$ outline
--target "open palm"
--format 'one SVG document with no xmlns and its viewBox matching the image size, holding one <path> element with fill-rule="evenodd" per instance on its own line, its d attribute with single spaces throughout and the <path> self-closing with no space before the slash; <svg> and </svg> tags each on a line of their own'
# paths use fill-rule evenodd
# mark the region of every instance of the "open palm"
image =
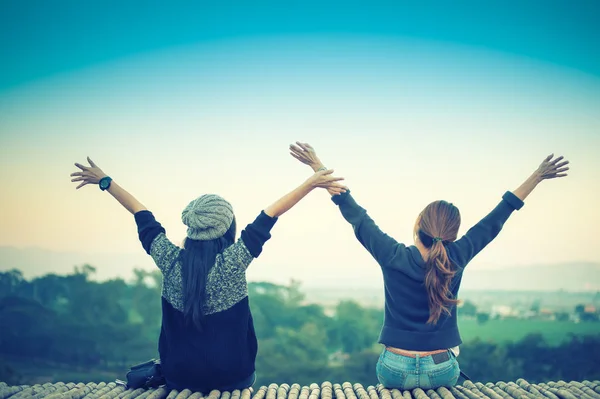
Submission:
<svg viewBox="0 0 600 399">
<path fill-rule="evenodd" d="M 89 167 L 75 162 L 75 166 L 81 170 L 78 172 L 74 172 L 69 176 L 73 177 L 72 182 L 82 182 L 75 188 L 78 189 L 89 184 L 98 184 L 101 179 L 107 176 L 88 156 L 87 160 L 90 165 Z"/>
</svg>

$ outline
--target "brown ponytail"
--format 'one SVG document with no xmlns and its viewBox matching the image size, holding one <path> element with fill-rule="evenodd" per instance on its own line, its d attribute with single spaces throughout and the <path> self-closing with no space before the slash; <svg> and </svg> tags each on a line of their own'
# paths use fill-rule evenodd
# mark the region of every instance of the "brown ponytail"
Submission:
<svg viewBox="0 0 600 399">
<path fill-rule="evenodd" d="M 427 323 L 436 324 L 442 313 L 450 314 L 450 307 L 457 304 L 458 300 L 452 298 L 449 286 L 455 274 L 447 255 L 446 249 L 441 241 L 436 241 L 430 248 L 429 255 L 426 262 L 426 268 L 425 285 L 428 293 L 430 316 Z"/>
<path fill-rule="evenodd" d="M 436 324 L 443 313 L 450 315 L 452 307 L 456 305 L 459 301 L 453 297 L 449 287 L 456 271 L 448 257 L 444 242 L 450 242 L 456 239 L 460 222 L 460 213 L 455 206 L 445 201 L 436 201 L 426 207 L 418 218 L 416 228 L 419 239 L 428 250 L 426 262 L 426 273 L 424 282 L 428 297 L 430 315 L 427 324 Z"/>
</svg>

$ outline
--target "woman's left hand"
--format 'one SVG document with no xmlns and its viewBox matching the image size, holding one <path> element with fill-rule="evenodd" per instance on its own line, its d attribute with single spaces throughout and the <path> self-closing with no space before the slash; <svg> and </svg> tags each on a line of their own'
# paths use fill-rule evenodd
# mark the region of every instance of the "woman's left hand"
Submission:
<svg viewBox="0 0 600 399">
<path fill-rule="evenodd" d="M 91 166 L 85 166 L 75 162 L 75 165 L 82 171 L 73 173 L 69 176 L 74 177 L 71 181 L 73 182 L 77 182 L 81 181 L 82 183 L 75 188 L 78 189 L 86 185 L 91 184 L 98 184 L 101 179 L 107 176 L 88 156 L 87 160 Z"/>
<path fill-rule="evenodd" d="M 322 170 L 317 172 L 312 176 L 307 181 L 309 185 L 313 188 L 326 188 L 332 195 L 341 193 L 346 192 L 349 188 L 337 182 L 345 179 L 342 177 L 337 177 L 331 176 L 334 170 Z"/>
<path fill-rule="evenodd" d="M 318 157 L 315 150 L 310 144 L 306 143 L 296 142 L 296 145 L 292 144 L 290 145 L 289 149 L 292 156 L 301 162 L 311 167 L 315 172 L 324 166 Z"/>
</svg>

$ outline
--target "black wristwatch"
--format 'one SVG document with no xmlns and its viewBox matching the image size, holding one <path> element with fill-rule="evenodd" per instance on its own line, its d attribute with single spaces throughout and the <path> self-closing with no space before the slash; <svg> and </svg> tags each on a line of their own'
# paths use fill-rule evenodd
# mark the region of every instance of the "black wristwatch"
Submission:
<svg viewBox="0 0 600 399">
<path fill-rule="evenodd" d="M 109 188 L 112 181 L 112 178 L 108 176 L 107 176 L 100 179 L 99 184 L 99 188 L 103 191 L 107 190 Z"/>
</svg>

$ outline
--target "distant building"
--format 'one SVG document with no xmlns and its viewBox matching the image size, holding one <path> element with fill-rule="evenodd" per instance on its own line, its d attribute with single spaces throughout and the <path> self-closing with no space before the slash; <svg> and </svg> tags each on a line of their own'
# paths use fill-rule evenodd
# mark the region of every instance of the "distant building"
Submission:
<svg viewBox="0 0 600 399">
<path fill-rule="evenodd" d="M 519 316 L 519 312 L 510 306 L 504 305 L 493 305 L 490 314 L 491 319 L 492 318 L 515 318 Z"/>
<path fill-rule="evenodd" d="M 597 313 L 598 310 L 597 309 L 593 304 L 587 304 L 589 305 L 585 305 L 584 309 L 584 313 L 589 313 L 593 314 Z"/>
</svg>

